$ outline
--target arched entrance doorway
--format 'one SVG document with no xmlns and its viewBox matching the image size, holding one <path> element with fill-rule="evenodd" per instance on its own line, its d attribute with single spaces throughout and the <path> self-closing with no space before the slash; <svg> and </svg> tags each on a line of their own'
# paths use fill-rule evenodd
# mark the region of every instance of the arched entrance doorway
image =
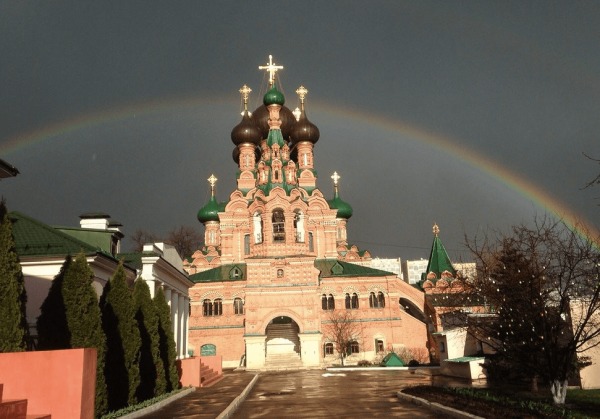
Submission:
<svg viewBox="0 0 600 419">
<path fill-rule="evenodd" d="M 285 316 L 277 316 L 270 321 L 266 328 L 266 366 L 269 368 L 292 368 L 301 366 L 302 362 L 300 357 L 301 349 L 299 334 L 300 330 L 298 325 L 292 318 Z"/>
</svg>

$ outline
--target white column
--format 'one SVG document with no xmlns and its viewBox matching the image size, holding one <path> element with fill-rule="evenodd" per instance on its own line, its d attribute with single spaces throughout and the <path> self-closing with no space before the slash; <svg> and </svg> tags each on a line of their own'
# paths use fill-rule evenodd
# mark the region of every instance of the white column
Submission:
<svg viewBox="0 0 600 419">
<path fill-rule="evenodd" d="M 183 341 L 184 333 L 185 304 L 185 300 L 184 295 L 178 294 L 179 300 L 178 316 L 177 329 L 178 329 L 177 334 L 177 347 L 180 359 L 186 358 L 186 354 L 184 350 L 184 339 Z"/>
<path fill-rule="evenodd" d="M 184 297 L 184 313 L 183 317 L 182 340 L 182 344 L 184 356 L 185 358 L 189 357 L 188 350 L 188 325 L 189 315 L 190 301 L 189 297 Z"/>
<path fill-rule="evenodd" d="M 174 289 L 171 293 L 171 320 L 173 331 L 173 338 L 177 346 L 177 339 L 178 319 L 178 314 L 179 308 L 178 295 Z"/>
</svg>

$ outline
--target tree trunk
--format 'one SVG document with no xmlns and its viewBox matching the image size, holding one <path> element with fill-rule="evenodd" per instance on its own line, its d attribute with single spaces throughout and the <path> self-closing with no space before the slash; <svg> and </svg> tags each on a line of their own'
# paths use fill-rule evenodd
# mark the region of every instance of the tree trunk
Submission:
<svg viewBox="0 0 600 419">
<path fill-rule="evenodd" d="M 555 405 L 564 405 L 565 403 L 568 384 L 568 380 L 561 381 L 557 379 L 552 381 L 551 390 L 553 401 Z"/>
</svg>

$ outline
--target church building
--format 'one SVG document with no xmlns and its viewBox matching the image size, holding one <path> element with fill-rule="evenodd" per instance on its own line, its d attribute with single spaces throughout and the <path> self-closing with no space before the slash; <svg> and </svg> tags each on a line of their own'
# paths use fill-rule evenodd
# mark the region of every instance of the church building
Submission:
<svg viewBox="0 0 600 419">
<path fill-rule="evenodd" d="M 261 105 L 251 113 L 247 108 L 251 89 L 245 85 L 240 89 L 243 105 L 242 121 L 231 131 L 233 158 L 237 166 L 237 185 L 225 202 L 218 202 L 215 189 L 217 177 L 210 175 L 211 198 L 198 212 L 198 220 L 204 225 L 204 246 L 183 263 L 194 285 L 190 290 L 189 346 L 197 355 L 210 354 L 222 355 L 224 368 L 244 365 L 249 369 L 320 367 L 340 363 L 334 330 L 336 324 L 347 321 L 352 336 L 344 350 L 346 362 L 350 364 L 363 360 L 378 361 L 391 350 L 427 354 L 428 336 L 423 292 L 398 278 L 396 274 L 369 267 L 371 255 L 348 243 L 347 229 L 353 208 L 339 196 L 340 176 L 333 172 L 333 197 L 329 200 L 317 184 L 318 179 L 314 164 L 320 131 L 307 117 L 305 102 L 308 91 L 302 85 L 296 90 L 299 106 L 293 112 L 287 107 L 276 76 L 283 67 L 275 64 L 270 55 L 268 64 L 258 67 L 268 73 L 268 86 Z"/>
</svg>

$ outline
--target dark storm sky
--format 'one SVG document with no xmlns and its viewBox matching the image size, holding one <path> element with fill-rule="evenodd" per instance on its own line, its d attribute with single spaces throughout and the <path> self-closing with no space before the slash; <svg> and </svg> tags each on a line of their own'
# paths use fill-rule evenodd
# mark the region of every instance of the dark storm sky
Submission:
<svg viewBox="0 0 600 419">
<path fill-rule="evenodd" d="M 277 74 L 289 108 L 297 107 L 296 88 L 301 84 L 308 88 L 307 114 L 322 132 L 314 152 L 319 186 L 328 198 L 332 195 L 331 173 L 341 173 L 340 194 L 355 210 L 349 224 L 349 241 L 381 257 L 427 258 L 433 221 L 440 225 L 442 240 L 453 258 L 469 258 L 462 250 L 463 236 L 491 229 L 503 229 L 547 212 L 581 219 L 592 228 L 599 228 L 597 190 L 581 189 L 600 169 L 582 153 L 600 158 L 600 3 L 592 1 L 368 1 L 247 2 L 243 1 L 118 1 L 0 1 L 0 6 L 0 157 L 20 169 L 18 177 L 0 182 L 0 191 L 11 208 L 53 225 L 76 225 L 83 212 L 104 211 L 122 223 L 125 235 L 140 227 L 161 235 L 181 224 L 201 228 L 195 214 L 210 196 L 207 179 L 213 172 L 218 178 L 218 199 L 225 200 L 236 185 L 230 131 L 240 120 L 239 88 L 246 83 L 254 90 L 250 108 L 256 107 L 265 88 L 264 74 L 258 70 L 272 53 L 275 62 L 286 67 Z"/>
</svg>

